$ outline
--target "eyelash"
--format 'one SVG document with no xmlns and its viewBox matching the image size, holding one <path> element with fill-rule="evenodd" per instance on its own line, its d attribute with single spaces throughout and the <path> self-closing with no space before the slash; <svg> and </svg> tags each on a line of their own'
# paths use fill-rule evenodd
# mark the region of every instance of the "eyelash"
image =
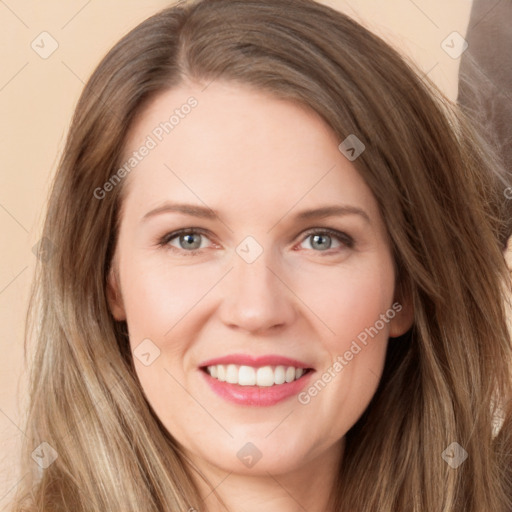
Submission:
<svg viewBox="0 0 512 512">
<path fill-rule="evenodd" d="M 181 235 L 195 234 L 199 234 L 209 238 L 209 233 L 200 228 L 184 228 L 164 235 L 163 237 L 158 240 L 158 246 L 175 252 L 183 252 L 188 256 L 194 256 L 201 255 L 205 249 L 196 249 L 190 250 L 180 249 L 172 246 L 168 243 Z M 350 235 L 330 228 L 311 228 L 304 233 L 300 243 L 304 242 L 309 237 L 315 235 L 327 235 L 338 240 L 343 245 L 349 249 L 353 249 L 355 246 L 355 241 Z M 321 254 L 328 255 L 332 255 L 330 248 L 324 251 L 314 251 L 314 249 L 309 249 Z"/>
</svg>

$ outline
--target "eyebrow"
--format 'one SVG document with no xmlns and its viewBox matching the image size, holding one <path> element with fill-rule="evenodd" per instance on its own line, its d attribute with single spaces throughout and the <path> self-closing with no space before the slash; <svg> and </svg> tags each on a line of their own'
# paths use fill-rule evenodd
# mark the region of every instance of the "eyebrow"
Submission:
<svg viewBox="0 0 512 512">
<path fill-rule="evenodd" d="M 150 211 L 145 214 L 141 221 L 144 222 L 155 216 L 165 213 L 179 213 L 196 217 L 213 220 L 218 217 L 218 213 L 210 208 L 197 205 L 182 203 L 177 203 L 165 202 L 165 203 Z M 349 205 L 329 205 L 313 209 L 305 210 L 298 213 L 294 216 L 294 220 L 303 220 L 318 219 L 335 216 L 358 215 L 363 218 L 366 222 L 371 223 L 369 215 L 361 208 Z"/>
</svg>

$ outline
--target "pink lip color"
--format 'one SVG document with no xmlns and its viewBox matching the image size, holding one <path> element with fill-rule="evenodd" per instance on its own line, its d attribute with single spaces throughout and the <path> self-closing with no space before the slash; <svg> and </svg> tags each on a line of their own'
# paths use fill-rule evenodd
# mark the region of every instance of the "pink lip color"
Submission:
<svg viewBox="0 0 512 512">
<path fill-rule="evenodd" d="M 238 405 L 261 406 L 269 406 L 274 405 L 292 396 L 296 395 L 305 387 L 311 376 L 314 372 L 310 371 L 297 380 L 279 385 L 275 385 L 267 387 L 251 386 L 243 386 L 220 381 L 212 377 L 205 370 L 199 370 L 212 390 L 218 395 L 226 400 Z"/>
<path fill-rule="evenodd" d="M 266 355 L 257 357 L 243 354 L 232 354 L 229 355 L 209 360 L 204 362 L 199 365 L 201 367 L 212 366 L 220 364 L 231 364 L 251 366 L 256 367 L 267 366 L 276 366 L 280 365 L 285 366 L 292 366 L 296 368 L 301 368 L 305 369 L 311 367 L 300 361 L 293 359 L 276 355 Z"/>
</svg>

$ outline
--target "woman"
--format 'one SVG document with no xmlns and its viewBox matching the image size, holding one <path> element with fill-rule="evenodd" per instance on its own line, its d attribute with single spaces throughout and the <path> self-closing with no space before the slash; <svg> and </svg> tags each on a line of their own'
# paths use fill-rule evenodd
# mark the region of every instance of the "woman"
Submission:
<svg viewBox="0 0 512 512">
<path fill-rule="evenodd" d="M 37 470 L 24 481 L 14 510 L 133 511 L 205 510 L 414 511 L 509 511 L 512 507 L 511 341 L 505 318 L 510 282 L 502 251 L 507 183 L 498 165 L 457 109 L 412 70 L 394 50 L 346 16 L 309 0 L 209 0 L 168 8 L 136 27 L 109 52 L 88 82 L 78 104 L 50 200 L 44 234 L 55 249 L 40 272 L 32 307 L 36 344 L 24 462 Z"/>
</svg>

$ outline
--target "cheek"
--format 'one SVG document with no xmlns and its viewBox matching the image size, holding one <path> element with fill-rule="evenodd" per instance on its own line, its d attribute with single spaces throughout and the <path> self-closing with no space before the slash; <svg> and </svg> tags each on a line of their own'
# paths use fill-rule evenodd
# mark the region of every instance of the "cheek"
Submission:
<svg viewBox="0 0 512 512">
<path fill-rule="evenodd" d="M 148 258 L 148 261 L 127 260 L 124 270 L 123 298 L 130 332 L 134 342 L 141 337 L 153 337 L 159 340 L 163 339 L 180 319 L 185 318 L 189 311 L 196 305 L 211 286 L 212 279 L 217 275 L 212 275 L 212 271 L 197 268 L 192 271 L 183 266 L 175 265 L 165 265 L 157 260 Z"/>
<path fill-rule="evenodd" d="M 297 294 L 318 317 L 324 325 L 325 339 L 330 346 L 330 352 L 342 350 L 367 329 L 375 325 L 379 320 L 381 314 L 385 314 L 392 304 L 394 292 L 394 274 L 391 260 L 386 257 L 363 260 L 352 265 L 342 265 L 338 267 L 301 276 L 297 276 L 298 287 Z M 379 337 L 386 338 L 389 331 L 389 324 L 382 325 L 378 322 L 379 331 L 383 331 Z"/>
<path fill-rule="evenodd" d="M 384 365 L 388 341 L 390 312 L 393 298 L 393 275 L 382 271 L 387 267 L 376 266 L 374 271 L 368 268 L 363 273 L 341 273 L 330 281 L 330 292 L 319 298 L 317 288 L 315 306 L 320 313 L 322 320 L 334 333 L 325 330 L 318 349 L 324 351 L 323 365 L 319 370 L 315 380 L 299 396 L 299 403 L 305 406 L 309 417 L 317 417 L 318 423 L 309 427 L 312 431 L 316 429 L 321 433 L 321 425 L 331 425 L 330 431 L 324 441 L 327 445 L 337 440 L 353 426 L 368 406 L 377 389 Z M 313 304 L 315 297 L 309 295 Z"/>
<path fill-rule="evenodd" d="M 212 278 L 218 279 L 217 272 L 198 271 L 199 267 L 192 272 L 184 266 L 166 264 L 154 258 L 131 257 L 125 259 L 120 269 L 121 279 L 123 283 L 122 291 L 131 348 L 133 352 L 135 369 L 147 399 L 159 416 L 165 420 L 167 425 L 171 425 L 173 421 L 169 406 L 174 405 L 181 407 L 180 418 L 186 419 L 187 414 L 186 403 L 190 397 L 177 382 L 185 382 L 185 367 L 189 359 L 188 350 L 194 339 L 194 332 L 201 299 L 211 286 Z M 149 365 L 145 364 L 143 354 L 150 353 Z M 148 339 L 155 344 L 148 343 Z"/>
</svg>

